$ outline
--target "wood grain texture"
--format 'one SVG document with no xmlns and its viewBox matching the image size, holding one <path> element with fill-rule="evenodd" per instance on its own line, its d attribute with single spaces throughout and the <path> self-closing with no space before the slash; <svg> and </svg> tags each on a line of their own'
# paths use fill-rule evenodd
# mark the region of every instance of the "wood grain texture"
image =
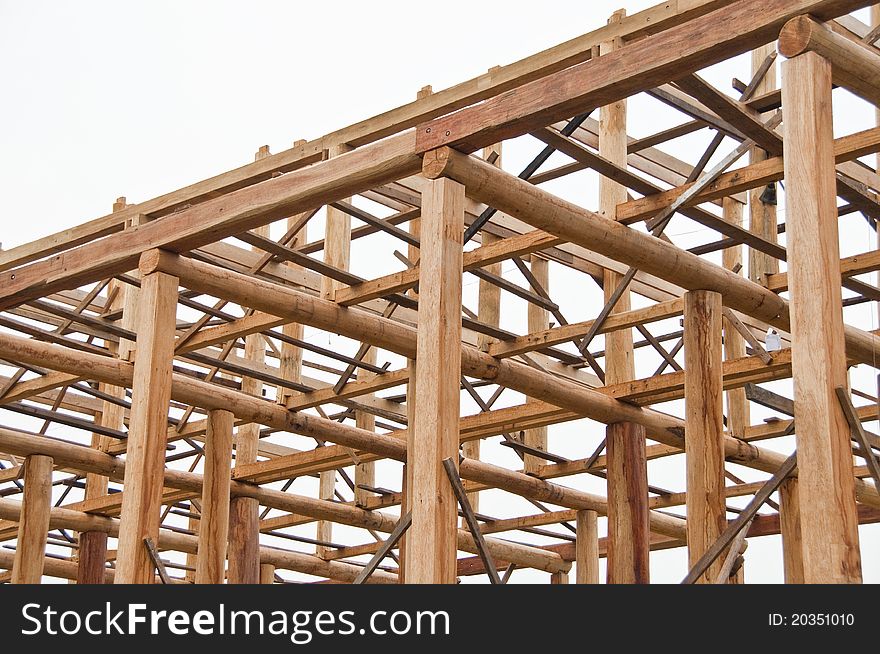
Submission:
<svg viewBox="0 0 880 654">
<path fill-rule="evenodd" d="M 549 329 L 549 311 L 530 302 L 527 307 L 527 327 L 529 334 Z M 540 257 L 532 256 L 530 262 L 530 271 L 540 285 L 549 293 L 550 289 L 549 261 Z M 547 451 L 547 440 L 548 430 L 547 426 L 543 426 L 525 430 L 523 440 L 526 445 L 543 451 Z M 546 461 L 527 453 L 524 457 L 524 471 L 529 474 L 534 472 Z"/>
<path fill-rule="evenodd" d="M 749 404 L 743 388 L 734 388 L 726 391 L 727 413 L 727 428 L 730 435 L 737 438 L 743 437 L 750 422 Z M 743 337 L 728 319 L 723 318 L 723 334 L 724 356 L 725 360 L 735 360 L 746 356 L 746 344 Z M 724 219 L 735 224 L 742 225 L 743 219 L 743 204 L 731 198 L 725 198 L 722 207 Z M 726 268 L 731 270 L 743 266 L 743 246 L 738 245 L 722 250 L 722 265 Z M 745 270 L 741 268 L 739 275 L 745 274 Z"/>
<path fill-rule="evenodd" d="M 606 430 L 609 553 L 607 571 L 607 583 L 649 583 L 649 542 L 647 472 L 645 456 L 645 430 L 635 423 L 610 423 Z M 598 143 L 600 156 L 614 164 L 625 168 L 627 164 L 627 101 L 621 99 L 600 108 Z M 632 328 L 624 328 L 607 333 L 605 337 L 605 361 L 606 385 L 632 381 L 635 377 Z M 614 219 L 618 205 L 627 201 L 627 187 L 604 175 L 599 180 L 599 214 Z M 606 269 L 603 280 L 604 300 L 608 302 L 621 280 L 622 274 Z M 631 295 L 627 288 L 616 304 L 611 314 L 631 311 Z M 600 59 L 610 56 L 623 45 L 620 39 L 600 44 Z M 609 20 L 609 24 L 619 23 L 625 15 L 625 10 L 618 10 Z"/>
<path fill-rule="evenodd" d="M 152 565 L 142 539 L 149 537 L 156 541 L 158 537 L 169 402 L 171 395 L 171 380 L 178 286 L 177 278 L 160 271 L 143 276 L 138 308 L 139 326 L 132 384 L 132 406 L 126 463 L 125 490 L 122 506 L 116 573 L 114 583 L 152 583 L 155 579 Z"/>
<path fill-rule="evenodd" d="M 783 550 L 784 579 L 786 584 L 804 584 L 804 574 L 800 516 L 800 502 L 797 478 L 789 478 L 782 482 L 779 489 L 779 519 Z"/>
<path fill-rule="evenodd" d="M 775 244 L 778 240 L 777 227 L 777 213 L 775 204 L 764 202 L 760 199 L 767 186 L 757 186 L 749 190 L 749 230 L 765 240 Z M 765 283 L 768 276 L 779 272 L 779 264 L 777 259 L 754 248 L 748 248 L 748 270 L 749 278 L 757 283 Z M 751 51 L 751 70 L 754 75 L 764 60 L 776 48 L 772 42 Z M 776 70 L 772 65 L 756 88 L 755 95 L 761 95 L 774 91 L 777 87 Z M 758 164 L 768 159 L 768 152 L 757 145 L 749 151 L 750 164 Z"/>
<path fill-rule="evenodd" d="M 202 512 L 198 536 L 198 555 L 195 584 L 220 584 L 224 581 L 227 544 L 229 533 L 229 516 L 232 449 L 234 416 L 230 411 L 214 410 L 208 412 L 208 428 L 205 455 L 204 477 L 201 500 Z"/>
<path fill-rule="evenodd" d="M 414 398 L 418 413 L 413 448 L 407 455 L 407 467 L 413 471 L 410 489 L 410 508 L 413 518 L 408 540 L 406 583 L 454 583 L 456 570 L 456 500 L 442 464 L 443 459 L 451 457 L 458 461 L 459 383 L 462 362 L 459 354 L 461 335 L 462 236 L 464 227 L 464 187 L 452 179 L 431 180 L 422 198 L 421 251 L 422 276 L 419 291 L 419 324 L 416 362 L 416 393 Z"/>
<path fill-rule="evenodd" d="M 576 584 L 599 584 L 599 554 L 598 515 L 595 511 L 583 510 L 576 513 L 576 547 L 575 551 L 576 579 Z"/>
<path fill-rule="evenodd" d="M 51 506 L 53 458 L 42 455 L 31 455 L 26 458 L 24 464 L 24 490 L 11 580 L 13 584 L 40 584 L 43 573 L 45 552 Z"/>
<path fill-rule="evenodd" d="M 785 130 L 785 169 L 787 184 L 787 222 L 795 415 L 799 468 L 799 486 L 805 583 L 852 583 L 861 581 L 861 571 L 849 428 L 833 389 L 847 386 L 841 295 L 839 291 L 839 254 L 831 111 L 831 64 L 815 53 L 809 52 L 783 62 L 783 106 Z"/>
<path fill-rule="evenodd" d="M 805 15 L 794 18 L 786 23 L 779 35 L 779 51 L 783 56 L 792 58 L 808 51 L 812 51 L 831 62 L 833 83 L 844 87 L 875 105 L 880 103 L 880 52 L 872 45 L 867 45 L 853 34 L 838 26 L 833 27 L 818 22 Z"/>
<path fill-rule="evenodd" d="M 821 19 L 832 18 L 872 4 L 864 0 L 829 0 L 822 2 L 803 0 L 741 0 L 639 42 L 632 43 L 614 53 L 579 64 L 494 97 L 480 104 L 418 126 L 416 151 L 425 152 L 447 145 L 469 153 L 493 142 L 531 132 L 538 128 L 655 87 L 673 78 L 678 78 L 773 40 L 786 21 L 798 15 L 808 13 Z"/>
<path fill-rule="evenodd" d="M 726 528 L 723 428 L 722 359 L 722 307 L 720 294 L 709 291 L 690 291 L 685 294 L 684 321 L 686 439 L 688 542 L 688 565 L 692 568 Z M 718 577 L 724 559 L 721 555 L 699 579 L 699 583 L 712 583 Z"/>
</svg>

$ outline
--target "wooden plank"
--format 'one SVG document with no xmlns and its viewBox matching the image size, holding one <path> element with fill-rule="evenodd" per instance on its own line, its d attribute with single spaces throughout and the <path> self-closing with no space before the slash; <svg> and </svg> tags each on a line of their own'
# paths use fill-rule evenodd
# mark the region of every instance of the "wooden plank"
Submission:
<svg viewBox="0 0 880 654">
<path fill-rule="evenodd" d="M 466 523 L 477 547 L 479 555 L 489 575 L 491 583 L 496 585 L 501 583 L 494 564 L 492 556 L 487 547 L 479 524 L 473 509 L 470 504 L 458 473 L 457 466 L 453 458 L 447 458 L 443 460 L 443 465 L 455 496 L 461 509 Z"/>
<path fill-rule="evenodd" d="M 785 133 L 785 169 L 787 184 L 787 234 L 790 257 L 789 271 L 795 414 L 799 465 L 799 483 L 805 582 L 810 583 L 851 583 L 861 581 L 861 572 L 849 428 L 833 389 L 847 384 L 841 297 L 839 292 L 838 237 L 832 131 L 830 115 L 832 80 L 830 63 L 810 51 L 782 63 Z"/>
<path fill-rule="evenodd" d="M 195 574 L 195 584 L 219 584 L 224 582 L 227 545 L 229 537 L 230 476 L 231 469 L 234 414 L 228 411 L 213 410 L 208 412 L 208 429 L 205 453 L 204 479 L 201 500 L 201 518 L 199 522 L 197 567 Z"/>
<path fill-rule="evenodd" d="M 374 555 L 351 584 L 363 584 L 375 570 L 384 558 L 390 554 L 392 550 L 406 531 L 411 526 L 412 520 L 412 515 L 408 512 L 400 519 L 392 532 L 386 540 L 379 547 Z"/>
<path fill-rule="evenodd" d="M 558 326 L 541 331 L 531 333 L 512 339 L 493 343 L 488 350 L 491 355 L 500 358 L 506 358 L 540 349 L 546 346 L 555 345 L 571 341 L 589 332 L 593 326 L 594 319 L 562 326 Z M 618 311 L 608 316 L 597 333 L 602 334 L 617 330 L 629 328 L 681 315 L 682 311 L 682 299 L 675 299 L 628 311 Z"/>
<path fill-rule="evenodd" d="M 485 232 L 482 246 L 464 253 L 463 269 L 469 271 L 484 268 L 491 273 L 497 263 L 511 257 L 524 255 L 560 244 L 562 239 L 538 230 L 504 239 L 495 238 Z M 416 265 L 409 269 L 342 288 L 336 291 L 334 300 L 341 305 L 348 306 L 365 302 L 371 299 L 383 297 L 414 287 L 419 281 L 420 267 Z"/>
<path fill-rule="evenodd" d="M 412 470 L 412 484 L 409 488 L 413 525 L 407 538 L 406 583 L 454 583 L 456 568 L 456 506 L 454 494 L 443 467 L 442 460 L 451 457 L 457 459 L 458 443 L 461 319 L 461 297 L 462 235 L 464 228 L 464 187 L 453 180 L 441 179 L 430 182 L 422 196 L 421 253 L 421 281 L 419 289 L 419 326 L 417 340 L 416 394 L 410 398 L 418 410 L 413 447 L 407 454 L 407 468 Z"/>
<path fill-rule="evenodd" d="M 877 444 L 870 441 L 861 424 L 858 414 L 852 404 L 850 398 L 849 391 L 843 387 L 837 387 L 835 391 L 843 409 L 847 422 L 850 426 L 852 437 L 859 446 L 859 455 L 865 460 L 866 466 L 874 482 L 875 487 L 880 489 L 880 464 L 872 447 Z"/>
<path fill-rule="evenodd" d="M 797 465 L 797 453 L 788 457 L 779 469 L 762 487 L 739 515 L 735 521 L 728 523 L 722 534 L 714 541 L 697 562 L 692 565 L 682 584 L 691 584 L 697 582 L 731 543 L 734 539 L 755 517 L 759 508 L 765 503 L 785 478 L 792 474 Z"/>
<path fill-rule="evenodd" d="M 726 525 L 723 429 L 722 336 L 721 294 L 709 291 L 690 291 L 685 294 L 684 320 L 686 440 L 688 540 L 688 558 L 691 568 L 718 538 Z M 720 571 L 721 562 L 717 561 L 700 578 L 700 583 L 712 583 Z"/>
<path fill-rule="evenodd" d="M 158 550 L 152 538 L 150 537 L 144 537 L 143 542 L 148 556 L 160 579 L 162 584 L 168 584 L 172 583 L 172 579 L 168 574 L 164 563 L 160 557 Z"/>
<path fill-rule="evenodd" d="M 13 584 L 40 584 L 42 578 L 52 496 L 52 480 L 53 458 L 42 455 L 29 455 L 24 461 L 24 492 L 11 580 Z"/>
<path fill-rule="evenodd" d="M 767 184 L 782 179 L 784 174 L 783 160 L 780 156 L 768 159 L 756 161 L 747 166 L 721 174 L 717 179 L 684 205 L 704 202 L 725 197 L 738 192 L 756 189 L 759 197 Z M 689 183 L 649 196 L 628 201 L 618 206 L 616 216 L 618 221 L 628 224 L 648 218 L 667 207 L 694 184 Z M 836 139 L 834 143 L 835 161 L 839 164 L 850 162 L 880 149 L 880 128 L 872 128 Z M 771 238 L 770 234 L 765 234 L 766 240 Z"/>
<path fill-rule="evenodd" d="M 823 21 L 869 5 L 865 0 L 828 0 L 819 2 L 804 0 L 741 0 L 642 41 L 629 44 L 615 52 L 553 74 L 486 101 L 481 104 L 419 126 L 417 130 L 417 151 L 424 152 L 448 145 L 469 152 L 494 142 L 531 132 L 540 127 L 658 86 L 669 79 L 683 76 L 771 41 L 778 33 L 786 21 L 798 15 L 808 13 Z M 732 24 L 738 25 L 734 33 L 727 27 Z"/>
<path fill-rule="evenodd" d="M 132 385 L 132 404 L 126 463 L 125 492 L 122 507 L 115 583 L 152 583 L 154 579 L 153 569 L 143 542 L 144 538 L 158 538 L 167 427 L 168 407 L 171 395 L 171 378 L 178 289 L 178 278 L 159 272 L 143 275 L 138 307 L 139 327 Z"/>
</svg>

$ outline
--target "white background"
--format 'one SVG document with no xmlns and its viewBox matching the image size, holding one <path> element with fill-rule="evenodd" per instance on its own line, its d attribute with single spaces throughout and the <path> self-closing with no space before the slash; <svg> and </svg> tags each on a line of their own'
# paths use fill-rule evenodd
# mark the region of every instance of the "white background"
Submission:
<svg viewBox="0 0 880 654">
<path fill-rule="evenodd" d="M 436 91 L 599 27 L 622 4 L 632 14 L 653 4 L 649 1 L 534 2 L 448 0 L 444 3 L 364 2 L 0 2 L 0 183 L 3 188 L 0 239 L 7 248 L 108 213 L 117 195 L 136 203 L 251 161 L 258 147 L 267 143 L 276 152 L 414 99 L 417 90 L 430 83 Z M 570 321 L 595 317 L 601 306 L 601 292 L 590 280 L 552 265 L 551 292 Z M 603 427 L 588 420 L 551 428 L 550 450 L 571 458 L 588 456 L 602 437 Z M 390 252 L 401 245 L 381 235 L 353 246 L 352 271 L 370 277 L 401 268 Z M 640 96 L 630 102 L 628 133 L 639 138 L 687 119 L 657 102 Z M 780 538 L 752 539 L 746 558 L 746 581 L 782 581 Z M 835 136 L 874 126 L 873 110 L 839 90 L 835 100 Z M 585 171 L 546 188 L 595 210 L 597 176 Z M 652 554 L 652 581 L 677 583 L 686 573 L 686 554 L 683 549 Z M 874 249 L 873 235 L 859 216 L 841 220 L 842 255 Z M 685 489 L 683 457 L 650 463 L 650 482 L 677 492 Z M 499 517 L 536 511 L 524 501 L 499 492 L 484 492 L 481 511 Z M 740 57 L 704 72 L 717 87 L 731 93 L 730 78 L 749 79 L 748 57 Z M 687 246 L 716 239 L 713 233 L 679 216 L 666 231 L 676 243 Z M 541 147 L 526 136 L 505 146 L 503 167 L 516 174 Z M 865 580 L 880 581 L 880 563 L 875 555 L 880 527 L 862 527 L 862 549 Z M 677 141 L 668 151 L 693 163 L 713 136 L 706 129 L 698 135 Z M 524 333 L 525 304 L 504 293 L 504 328 Z M 875 312 L 865 305 L 846 312 L 846 321 L 866 329 L 876 328 Z M 519 460 L 495 441 L 483 446 L 486 458 L 515 468 Z M 399 465 L 381 464 L 376 485 L 399 489 Z M 357 343 L 308 330 L 307 338 L 352 353 Z M 877 390 L 871 370 L 856 369 L 852 383 L 871 394 Z M 337 527 L 333 539 L 348 543 L 369 542 L 363 531 Z M 605 494 L 603 480 L 573 478 L 561 482 Z M 476 310 L 476 280 L 465 278 L 465 304 Z M 36 423 L 4 411 L 0 423 L 32 428 Z M 517 570 L 511 581 L 547 581 L 547 574 Z M 649 376 L 658 363 L 646 350 L 637 374 Z M 315 494 L 316 481 L 302 478 L 291 489 Z M 322 236 L 321 214 L 309 225 L 311 239 Z M 677 329 L 677 320 L 651 327 L 656 334 Z M 523 401 L 516 393 L 505 393 L 497 407 Z M 762 444 L 790 452 L 794 439 Z M 783 382 L 767 386 L 791 397 L 790 384 Z M 50 433 L 78 439 L 77 433 L 54 426 Z M 401 359 L 383 352 L 378 358 L 399 367 Z M 773 414 L 754 407 L 753 423 Z M 309 440 L 293 438 L 282 442 L 310 448 Z M 758 479 L 751 471 L 732 466 L 746 480 Z M 516 539 L 543 544 L 542 538 L 517 534 Z M 735 146 L 728 139 L 718 151 L 721 157 Z M 518 283 L 524 281 L 505 264 L 505 274 Z M 276 544 L 309 550 L 309 546 L 284 541 Z M 477 407 L 463 398 L 464 411 L 473 413 Z M 547 167 L 568 161 L 556 154 Z M 681 412 L 681 402 L 661 409 Z M 784 193 L 780 198 L 780 219 L 784 219 Z M 313 526 L 296 532 L 314 536 Z"/>
</svg>

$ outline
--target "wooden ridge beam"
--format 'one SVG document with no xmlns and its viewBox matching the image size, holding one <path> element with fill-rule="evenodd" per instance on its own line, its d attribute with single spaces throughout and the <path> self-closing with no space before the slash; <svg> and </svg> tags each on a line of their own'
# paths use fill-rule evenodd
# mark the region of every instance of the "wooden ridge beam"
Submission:
<svg viewBox="0 0 880 654">
<path fill-rule="evenodd" d="M 426 152 L 444 146 L 452 146 L 469 153 L 497 141 L 531 132 L 540 127 L 658 86 L 673 78 L 678 78 L 773 40 L 787 21 L 805 12 L 825 21 L 869 5 L 867 0 L 829 0 L 821 1 L 795 0 L 740 0 L 636 43 L 631 43 L 613 52 L 521 86 L 516 91 L 502 94 L 480 104 L 419 126 L 417 130 L 417 151 Z"/>
</svg>

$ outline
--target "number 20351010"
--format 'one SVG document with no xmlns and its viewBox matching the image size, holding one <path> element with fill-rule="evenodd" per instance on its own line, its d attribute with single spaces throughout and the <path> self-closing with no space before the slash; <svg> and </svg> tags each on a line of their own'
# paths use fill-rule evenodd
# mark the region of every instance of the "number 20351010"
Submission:
<svg viewBox="0 0 880 654">
<path fill-rule="evenodd" d="M 823 627 L 821 626 L 840 627 L 853 626 L 855 622 L 854 614 L 850 613 L 791 613 L 786 615 L 778 613 L 770 613 L 768 616 L 768 625 L 783 627 L 787 626 L 794 627 L 812 626 Z"/>
</svg>

